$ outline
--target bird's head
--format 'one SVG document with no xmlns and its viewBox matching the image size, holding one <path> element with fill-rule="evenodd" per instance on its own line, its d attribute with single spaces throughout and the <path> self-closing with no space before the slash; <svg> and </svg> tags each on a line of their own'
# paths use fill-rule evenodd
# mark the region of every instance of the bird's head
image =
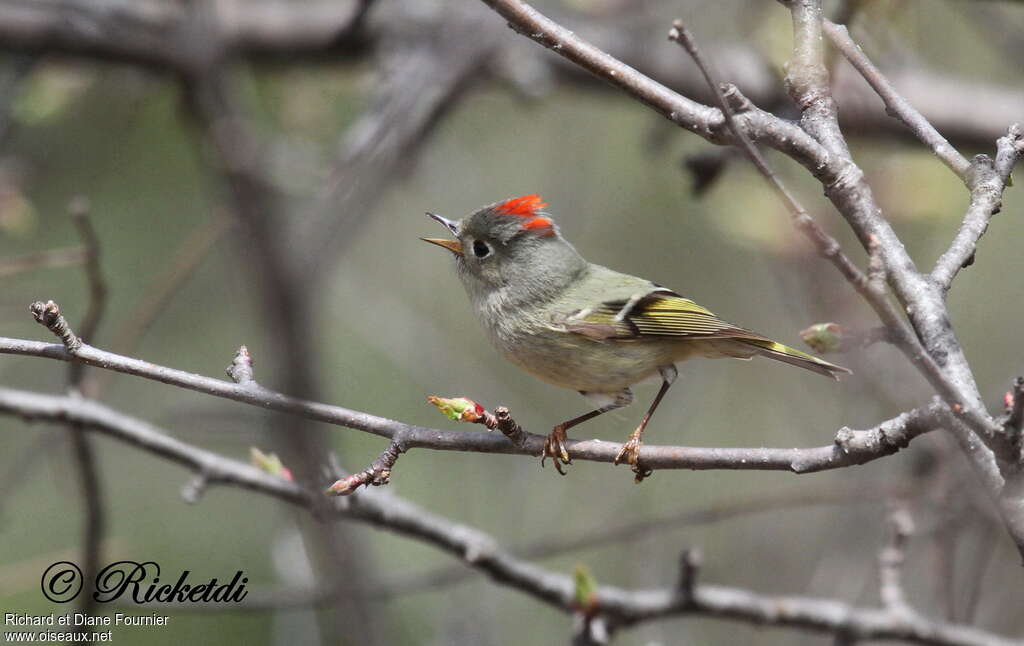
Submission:
<svg viewBox="0 0 1024 646">
<path fill-rule="evenodd" d="M 556 285 L 563 286 L 576 277 L 586 267 L 586 263 L 569 243 L 564 240 L 551 216 L 542 210 L 547 205 L 539 195 L 530 194 L 485 206 L 456 222 L 428 212 L 428 216 L 445 226 L 455 238 L 451 239 L 422 238 L 422 240 L 445 248 L 455 255 L 459 274 L 471 296 L 509 287 L 527 292 L 548 291 Z"/>
</svg>

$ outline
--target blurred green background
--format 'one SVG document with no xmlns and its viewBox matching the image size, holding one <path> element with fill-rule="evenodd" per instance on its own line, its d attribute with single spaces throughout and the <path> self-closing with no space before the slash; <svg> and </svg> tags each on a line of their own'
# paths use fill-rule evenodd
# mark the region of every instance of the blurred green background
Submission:
<svg viewBox="0 0 1024 646">
<path fill-rule="evenodd" d="M 736 159 L 702 199 L 695 198 L 681 159 L 713 148 L 698 138 L 664 126 L 651 111 L 615 92 L 560 86 L 528 102 L 507 89 L 488 84 L 468 94 L 428 141 L 411 173 L 391 182 L 315 294 L 325 400 L 419 425 L 456 429 L 425 402 L 426 395 L 467 395 L 489 406 L 508 405 L 521 425 L 536 433 L 586 410 L 578 395 L 546 386 L 499 358 L 474 320 L 447 255 L 416 238 L 438 232 L 423 210 L 458 218 L 482 204 L 525 193 L 540 192 L 566 235 L 588 259 L 665 284 L 735 322 L 801 348 L 798 330 L 824 320 L 864 329 L 874 316 L 789 223 L 783 207 L 749 165 Z M 1015 552 L 948 439 L 932 433 L 895 456 L 860 467 L 809 475 L 751 472 L 660 472 L 638 487 L 625 467 L 577 462 L 563 479 L 530 458 L 412 450 L 397 465 L 390 489 L 434 512 L 485 531 L 510 548 L 540 544 L 549 536 L 598 535 L 607 528 L 694 509 L 719 509 L 759 497 L 839 491 L 843 504 L 797 506 L 690 527 L 661 529 L 636 540 L 544 559 L 542 564 L 562 573 L 584 563 L 602 583 L 638 588 L 672 585 L 680 549 L 699 546 L 706 557 L 700 580 L 773 594 L 817 596 L 877 605 L 876 555 L 885 533 L 883 487 L 906 487 L 917 524 L 905 572 L 909 599 L 919 611 L 1021 636 L 1024 587 Z M 19 84 L 0 164 L 0 259 L 78 243 L 65 206 L 75 194 L 89 197 L 110 287 L 110 308 L 93 344 L 108 348 L 189 235 L 218 215 L 222 195 L 171 80 L 124 66 L 44 57 Z M 815 446 L 829 444 L 840 427 L 866 428 L 930 397 L 930 391 L 894 349 L 882 343 L 835 359 L 856 373 L 838 384 L 771 362 L 696 361 L 687 364 L 648 432 L 649 443 L 706 446 Z M 181 502 L 189 472 L 95 434 L 107 501 L 106 559 L 157 560 L 166 571 L 225 577 L 242 568 L 254 587 L 309 583 L 298 525 L 311 522 L 305 513 L 245 492 L 215 486 L 195 506 Z M 375 593 L 370 609 L 388 644 L 488 644 L 565 643 L 570 620 L 547 606 L 475 575 L 456 585 L 401 592 L 415 575 L 458 563 L 430 547 L 355 524 L 351 530 Z M 0 430 L 0 609 L 32 613 L 64 612 L 39 595 L 38 576 L 50 562 L 78 557 L 82 512 L 64 429 L 4 417 Z M 242 65 L 245 96 L 266 132 L 280 138 L 281 157 L 272 163 L 282 188 L 300 205 L 325 180 L 341 133 L 366 108 L 375 77 L 373 65 Z M 249 346 L 262 381 L 261 359 L 275 350 L 229 230 L 143 338 L 137 357 L 205 375 L 220 376 L 240 343 Z M 950 310 L 982 391 L 996 412 L 1011 378 L 1024 370 L 1020 344 L 1023 202 L 1011 187 L 974 264 L 959 277 L 950 296 Z M 954 234 L 968 202 L 962 184 L 921 146 L 892 136 L 850 137 L 853 150 L 892 223 L 921 267 L 929 267 Z M 1020 59 L 966 17 L 978 2 L 867 2 L 862 23 L 883 62 L 897 40 L 913 64 L 977 81 L 1020 86 Z M 116 376 L 105 398 L 109 404 L 157 424 L 183 439 L 243 461 L 252 445 L 278 451 L 288 423 L 250 408 L 131 377 Z M 327 610 L 173 613 L 169 627 L 114 630 L 116 643 L 339 643 L 325 631 Z M 788 14 L 776 6 L 759 7 L 753 28 L 742 33 L 709 2 L 660 5 L 647 47 L 674 47 L 662 35 L 673 16 L 684 15 L 701 42 L 734 41 L 762 53 L 778 70 L 790 45 Z M 67 266 L 0 278 L 0 335 L 50 340 L 26 311 L 31 300 L 54 299 L 76 321 L 87 302 L 83 273 Z M 830 637 L 688 616 L 646 624 L 617 636 L 619 644 L 694 643 L 826 644 Z M 771 163 L 819 220 L 861 263 L 864 257 L 814 180 L 790 161 L 770 154 Z M 46 360 L 1 356 L 0 385 L 58 393 L 63 388 L 66 365 Z M 622 441 L 656 388 L 641 385 L 637 405 L 599 418 L 572 435 Z M 346 468 L 363 468 L 386 446 L 380 439 L 344 428 L 330 433 Z M 1024 9 L 1013 3 L 985 3 L 1010 34 L 1024 26 Z M 753 9 L 749 3 L 728 2 L 728 16 Z"/>
</svg>

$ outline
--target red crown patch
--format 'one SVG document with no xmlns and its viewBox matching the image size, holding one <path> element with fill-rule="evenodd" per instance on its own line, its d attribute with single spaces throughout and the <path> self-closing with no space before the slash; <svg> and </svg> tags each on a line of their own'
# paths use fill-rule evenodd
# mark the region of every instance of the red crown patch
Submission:
<svg viewBox="0 0 1024 646">
<path fill-rule="evenodd" d="M 496 212 L 506 215 L 514 215 L 522 217 L 533 217 L 537 211 L 548 206 L 538 194 L 530 194 L 520 197 L 511 199 L 497 205 L 494 208 Z"/>
<path fill-rule="evenodd" d="M 548 205 L 538 194 L 530 194 L 502 202 L 494 207 L 494 211 L 502 215 L 512 215 L 529 219 L 521 225 L 523 230 L 532 231 L 540 235 L 545 236 L 554 234 L 553 222 L 549 218 L 537 215 L 539 211 Z"/>
</svg>

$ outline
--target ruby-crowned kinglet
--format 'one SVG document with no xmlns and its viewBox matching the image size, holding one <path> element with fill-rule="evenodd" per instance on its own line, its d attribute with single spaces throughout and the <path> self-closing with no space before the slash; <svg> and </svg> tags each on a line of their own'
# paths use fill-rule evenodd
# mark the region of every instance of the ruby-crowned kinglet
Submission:
<svg viewBox="0 0 1024 646">
<path fill-rule="evenodd" d="M 552 457 L 559 472 L 571 460 L 565 444 L 567 429 L 603 413 L 632 403 L 631 385 L 659 373 L 663 383 L 652 404 L 615 459 L 631 464 L 639 482 L 648 472 L 638 464 L 642 434 L 653 413 L 677 375 L 674 363 L 694 357 L 749 359 L 764 356 L 834 378 L 848 370 L 723 321 L 708 310 L 656 283 L 588 262 L 562 236 L 549 215 L 541 211 L 546 205 L 538 195 L 528 195 L 483 207 L 459 222 L 430 213 L 426 214 L 448 228 L 456 239 L 422 239 L 450 250 L 456 257 L 457 270 L 475 311 L 492 341 L 510 361 L 550 384 L 577 390 L 597 407 L 593 411 L 555 426 L 544 445 L 544 458 Z"/>
</svg>

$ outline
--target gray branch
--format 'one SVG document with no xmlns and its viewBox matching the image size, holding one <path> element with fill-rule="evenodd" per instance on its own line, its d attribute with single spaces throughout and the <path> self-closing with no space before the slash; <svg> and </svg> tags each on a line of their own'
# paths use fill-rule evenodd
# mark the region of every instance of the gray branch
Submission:
<svg viewBox="0 0 1024 646">
<path fill-rule="evenodd" d="M 911 130 L 917 138 L 930 148 L 937 157 L 962 179 L 966 180 L 971 164 L 964 156 L 957 151 L 914 106 L 898 93 L 893 85 L 867 57 L 858 45 L 853 41 L 845 25 L 837 25 L 826 20 L 822 22 L 824 34 L 871 86 L 884 102 L 887 113 L 896 118 Z"/>
<path fill-rule="evenodd" d="M 697 583 L 684 595 L 676 584 L 662 589 L 631 590 L 601 585 L 596 592 L 596 607 L 613 625 L 624 626 L 678 615 L 697 615 L 723 618 L 759 625 L 786 626 L 862 639 L 899 640 L 913 643 L 964 646 L 1008 646 L 1017 642 L 981 630 L 916 616 L 904 617 L 884 609 L 861 608 L 837 601 L 803 597 L 773 597 L 735 588 Z M 334 508 L 339 517 L 353 519 L 428 543 L 449 553 L 501 585 L 511 587 L 569 614 L 576 610 L 572 578 L 515 557 L 502 548 L 492 536 L 434 514 L 396 496 L 378 491 L 365 491 L 356 497 L 340 499 Z M 314 496 L 295 483 L 240 462 L 177 440 L 154 426 L 93 401 L 0 388 L 0 410 L 30 420 L 69 421 L 103 433 L 196 471 L 207 483 L 237 486 L 310 509 L 320 508 Z"/>
<path fill-rule="evenodd" d="M 0 5 L 0 41 L 6 49 L 34 53 L 62 53 L 150 66 L 163 71 L 183 71 L 196 62 L 190 51 L 204 49 L 186 3 L 159 2 L 155 0 L 1 0 Z M 315 0 L 298 4 L 277 0 L 214 0 L 206 3 L 217 26 L 214 43 L 226 53 L 253 59 L 269 58 L 290 64 L 360 55 L 377 44 L 423 32 L 424 11 L 417 11 L 415 1 L 383 3 L 376 11 L 387 14 L 382 20 L 367 20 L 365 0 Z M 986 145 L 1000 135 L 1001 125 L 1018 118 L 1024 91 L 947 78 L 936 72 L 909 70 L 888 75 L 892 83 L 932 124 L 952 138 L 977 146 Z M 589 34 L 600 47 L 637 68 L 648 70 L 667 85 L 689 96 L 703 95 L 703 79 L 679 66 L 675 56 L 610 28 L 599 19 L 576 15 L 580 33 Z M 905 134 L 905 128 L 877 109 L 875 94 L 850 75 L 839 78 L 835 88 L 836 99 L 844 105 L 843 125 L 864 133 L 890 137 Z M 757 105 L 780 105 L 785 99 L 774 72 L 753 51 L 730 49 L 722 77 L 739 84 Z M 495 66 L 534 70 L 567 83 L 593 83 L 578 67 L 540 56 L 528 49 L 512 46 L 490 57 Z"/>
<path fill-rule="evenodd" d="M 0 353 L 41 357 L 66 361 L 75 360 L 93 366 L 133 375 L 206 394 L 365 432 L 392 440 L 400 439 L 405 449 L 421 448 L 433 450 L 528 455 L 539 456 L 546 436 L 521 431 L 519 444 L 504 436 L 486 432 L 453 431 L 415 426 L 363 412 L 289 396 L 250 382 L 240 384 L 182 371 L 111 353 L 83 344 L 72 355 L 61 345 L 0 337 Z M 939 428 L 937 418 L 945 406 L 933 404 L 903 413 L 868 430 L 839 429 L 834 444 L 809 448 L 715 448 L 644 445 L 641 450 L 641 458 L 653 469 L 685 469 L 780 470 L 801 474 L 859 465 L 896 452 L 920 434 Z M 611 463 L 621 448 L 621 444 L 596 440 L 571 440 L 566 444 L 573 459 Z"/>
<path fill-rule="evenodd" d="M 783 0 L 793 13 L 794 53 L 787 77 L 791 95 L 802 111 L 799 126 L 752 108 L 736 116 L 732 126 L 754 142 L 762 142 L 799 162 L 823 184 L 824 192 L 883 271 L 914 331 L 906 334 L 902 322 L 887 320 L 882 311 L 883 322 L 893 328 L 900 348 L 957 415 L 950 428 L 990 497 L 998 504 L 1009 533 L 1024 557 L 1024 474 L 1015 474 L 1013 491 L 1003 491 L 1006 483 L 995 455 L 1012 459 L 1016 453 L 999 425 L 986 410 L 972 372 L 956 335 L 943 299 L 943 290 L 928 276 L 920 272 L 899 237 L 885 219 L 862 170 L 854 162 L 839 126 L 837 106 L 830 89 L 823 54 L 821 0 Z M 520 0 L 482 0 L 504 18 L 512 29 L 642 102 L 681 127 L 717 144 L 738 144 L 722 111 L 679 95 L 588 42 Z M 1014 160 L 1004 153 L 1001 168 L 1011 169 Z"/>
<path fill-rule="evenodd" d="M 997 151 L 995 161 L 984 154 L 976 157 L 967 180 L 971 193 L 970 204 L 959 230 L 949 248 L 938 260 L 930 276 L 943 292 L 948 291 L 954 279 L 961 269 L 973 264 L 978 242 L 987 229 L 990 220 L 1001 208 L 1002 195 L 1009 180 L 1010 174 L 1019 157 L 1024 153 L 1024 131 L 1019 124 L 1013 124 L 1005 135 L 997 140 Z"/>
</svg>

